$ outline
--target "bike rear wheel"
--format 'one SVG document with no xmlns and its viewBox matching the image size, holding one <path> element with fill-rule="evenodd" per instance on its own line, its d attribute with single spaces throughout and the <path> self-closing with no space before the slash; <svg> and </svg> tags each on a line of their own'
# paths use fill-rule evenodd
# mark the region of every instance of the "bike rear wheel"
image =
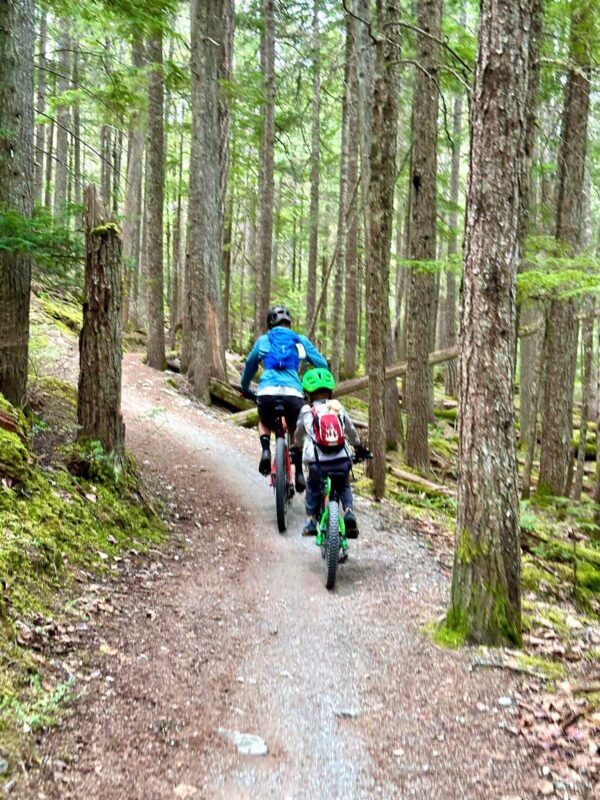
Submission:
<svg viewBox="0 0 600 800">
<path fill-rule="evenodd" d="M 327 536 L 325 547 L 326 581 L 326 588 L 330 590 L 335 587 L 336 576 L 339 557 L 340 543 L 339 518 L 339 509 L 338 502 L 334 500 L 330 500 L 329 505 L 329 510 Z"/>
<path fill-rule="evenodd" d="M 276 506 L 278 530 L 281 533 L 285 532 L 287 525 L 287 515 L 289 498 L 288 485 L 288 477 L 286 459 L 286 445 L 284 437 L 277 437 L 276 442 L 275 467 L 275 484 Z"/>
</svg>

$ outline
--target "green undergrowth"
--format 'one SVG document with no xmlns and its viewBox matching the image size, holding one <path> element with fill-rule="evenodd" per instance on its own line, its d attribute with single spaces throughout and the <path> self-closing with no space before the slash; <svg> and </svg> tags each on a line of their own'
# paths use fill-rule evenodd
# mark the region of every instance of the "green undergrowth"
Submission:
<svg viewBox="0 0 600 800">
<path fill-rule="evenodd" d="M 69 602 L 77 591 L 77 579 L 84 570 L 88 577 L 109 572 L 115 556 L 133 546 L 140 551 L 165 537 L 164 523 L 149 506 L 142 493 L 134 462 L 130 458 L 118 481 L 104 463 L 101 447 L 94 443 L 76 447 L 63 444 L 61 457 L 35 454 L 31 445 L 37 430 L 51 428 L 56 419 L 46 422 L 36 415 L 28 421 L 0 396 L 0 408 L 18 420 L 18 432 L 0 431 L 0 753 L 11 756 L 27 745 L 23 741 L 29 731 L 52 724 L 57 706 L 64 702 L 69 687 L 54 683 L 46 687 L 39 672 L 39 664 L 28 647 L 19 642 L 19 631 L 23 625 L 34 631 L 49 621 L 58 621 L 69 615 Z M 59 406 L 74 409 L 73 390 L 59 381 L 45 378 L 42 392 L 53 396 Z M 68 467 L 75 455 L 78 464 L 85 455 L 89 464 L 85 478 L 71 474 Z"/>
<path fill-rule="evenodd" d="M 82 307 L 80 302 L 70 296 L 65 294 L 60 296 L 44 292 L 38 292 L 36 296 L 39 304 L 45 315 L 53 320 L 58 327 L 68 333 L 79 335 L 82 325 Z"/>
</svg>

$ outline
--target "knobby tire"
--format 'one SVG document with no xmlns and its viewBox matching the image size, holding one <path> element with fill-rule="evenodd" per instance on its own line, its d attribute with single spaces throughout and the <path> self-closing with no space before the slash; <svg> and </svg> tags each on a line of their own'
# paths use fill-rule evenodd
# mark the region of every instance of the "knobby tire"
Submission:
<svg viewBox="0 0 600 800">
<path fill-rule="evenodd" d="M 276 468 L 275 483 L 276 506 L 278 530 L 281 534 L 287 529 L 288 493 L 288 477 L 287 473 L 285 440 L 281 437 L 276 439 L 276 447 L 275 464 Z"/>
<path fill-rule="evenodd" d="M 325 547 L 326 551 L 325 561 L 326 563 L 326 588 L 330 590 L 335 587 L 336 576 L 339 557 L 340 543 L 339 518 L 339 510 L 338 501 L 329 501 L 329 509 L 327 539 Z"/>
</svg>

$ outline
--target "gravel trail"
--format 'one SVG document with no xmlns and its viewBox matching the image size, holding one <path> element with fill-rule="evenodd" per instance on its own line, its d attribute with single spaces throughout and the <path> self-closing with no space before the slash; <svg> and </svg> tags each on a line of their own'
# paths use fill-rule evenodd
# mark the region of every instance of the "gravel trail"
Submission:
<svg viewBox="0 0 600 800">
<path fill-rule="evenodd" d="M 324 566 L 313 541 L 301 538 L 302 504 L 296 497 L 287 534 L 277 534 L 273 494 L 256 469 L 257 450 L 254 433 L 234 428 L 213 412 L 199 408 L 169 387 L 162 375 L 142 365 L 134 354 L 125 360 L 124 410 L 129 446 L 143 466 L 149 481 L 161 489 L 173 517 L 172 541 L 149 559 L 136 559 L 128 573 L 104 584 L 116 612 L 97 624 L 81 666 L 85 690 L 60 728 L 41 739 L 42 767 L 20 782 L 12 796 L 43 799 L 158 800 L 165 798 L 273 798 L 337 800 L 343 798 L 534 798 L 535 772 L 511 731 L 513 709 L 499 706 L 498 698 L 510 696 L 517 682 L 506 674 L 469 670 L 473 654 L 439 650 L 422 631 L 423 624 L 439 616 L 446 602 L 449 582 L 415 530 L 408 530 L 390 505 L 357 501 L 361 538 L 351 544 L 350 562 L 340 568 L 335 592 L 324 589 Z M 230 738 L 235 732 L 259 735 L 269 749 L 265 756 L 240 755 Z"/>
</svg>

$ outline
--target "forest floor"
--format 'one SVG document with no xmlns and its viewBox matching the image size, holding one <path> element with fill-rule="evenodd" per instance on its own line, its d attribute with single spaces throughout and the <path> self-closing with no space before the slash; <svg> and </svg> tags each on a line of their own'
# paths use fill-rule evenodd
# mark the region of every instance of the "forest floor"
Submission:
<svg viewBox="0 0 600 800">
<path fill-rule="evenodd" d="M 331 594 L 324 589 L 322 561 L 313 541 L 301 538 L 302 504 L 296 497 L 287 534 L 277 534 L 272 493 L 256 468 L 257 448 L 253 433 L 232 427 L 223 418 L 180 395 L 162 374 L 148 369 L 134 353 L 125 358 L 124 409 L 129 446 L 167 507 L 172 534 L 169 544 L 146 557 L 120 559 L 113 573 L 98 585 L 83 587 L 105 609 L 81 643 L 86 655 L 79 660 L 77 697 L 57 728 L 39 738 L 41 767 L 23 775 L 11 791 L 14 798 L 158 800 L 164 798 L 507 798 L 534 798 L 544 789 L 539 768 L 515 728 L 521 677 L 505 671 L 472 669 L 476 651 L 439 648 L 422 628 L 445 611 L 449 583 L 440 559 L 431 553 L 416 524 L 407 524 L 393 505 L 357 500 L 361 532 Z M 240 754 L 235 742 L 240 732 L 258 735 L 269 750 L 263 757 Z"/>
<path fill-rule="evenodd" d="M 142 494 L 167 519 L 170 535 L 166 544 L 141 543 L 119 529 L 96 553 L 97 566 L 75 571 L 43 621 L 15 622 L 33 635 L 33 645 L 19 637 L 16 645 L 34 666 L 34 706 L 17 705 L 10 724 L 21 726 L 19 747 L 7 746 L 0 716 L 0 792 L 22 800 L 161 800 L 165 798 L 482 798 L 599 798 L 600 660 L 597 590 L 600 556 L 585 537 L 594 511 L 585 505 L 567 509 L 525 504 L 522 510 L 525 651 L 444 648 L 435 643 L 437 623 L 447 607 L 453 547 L 455 407 L 442 412 L 431 433 L 438 486 L 414 485 L 395 455 L 390 453 L 389 500 L 375 505 L 368 497 L 368 484 L 357 469 L 357 507 L 361 532 L 331 594 L 325 590 L 322 560 L 313 541 L 301 538 L 302 500 L 295 497 L 288 532 L 278 535 L 272 491 L 257 470 L 256 433 L 232 426 L 223 410 L 205 408 L 187 395 L 184 379 L 148 369 L 134 352 L 125 356 L 123 405 L 129 447 L 143 472 Z M 54 378 L 76 383 L 79 309 L 43 293 L 33 304 L 31 404 L 45 409 Z M 52 478 L 54 453 L 74 435 L 74 419 L 44 418 L 39 456 Z M 242 734 L 254 734 L 266 755 L 244 755 Z M 96 489 L 84 485 L 80 491 L 93 518 Z M 348 397 L 353 413 L 364 414 L 364 402 Z"/>
</svg>

